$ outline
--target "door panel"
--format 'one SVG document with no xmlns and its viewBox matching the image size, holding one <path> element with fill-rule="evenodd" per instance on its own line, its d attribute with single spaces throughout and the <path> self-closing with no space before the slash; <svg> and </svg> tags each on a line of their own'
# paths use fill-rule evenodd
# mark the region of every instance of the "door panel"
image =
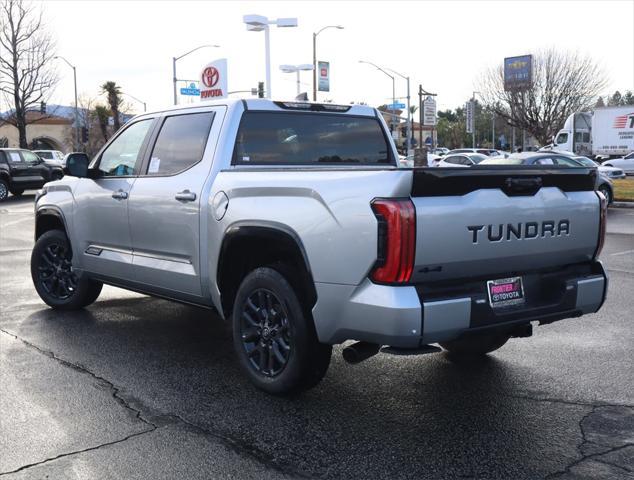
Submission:
<svg viewBox="0 0 634 480">
<path fill-rule="evenodd" d="M 180 294 L 183 298 L 202 297 L 200 270 L 200 212 L 203 187 L 211 168 L 216 141 L 226 107 L 212 107 L 202 112 L 166 116 L 161 126 L 143 173 L 136 181 L 132 189 L 128 205 L 134 256 L 133 263 L 136 280 L 149 288 L 163 293 Z"/>
<path fill-rule="evenodd" d="M 80 267 L 94 273 L 127 280 L 133 280 L 132 258 L 132 244 L 128 218 L 128 198 L 140 168 L 154 119 L 143 119 L 125 127 L 103 151 L 92 169 L 95 173 L 96 178 L 82 178 L 75 189 L 75 211 L 73 217 L 74 242 L 79 248 L 75 249 L 80 255 Z"/>
</svg>

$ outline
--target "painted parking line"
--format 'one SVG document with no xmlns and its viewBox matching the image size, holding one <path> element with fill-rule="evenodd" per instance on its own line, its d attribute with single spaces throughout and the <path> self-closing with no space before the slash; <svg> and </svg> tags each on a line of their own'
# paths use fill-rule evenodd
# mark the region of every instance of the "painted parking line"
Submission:
<svg viewBox="0 0 634 480">
<path fill-rule="evenodd" d="M 624 255 L 632 253 L 634 253 L 634 249 L 632 250 L 628 250 L 620 252 L 612 253 L 611 256 L 617 256 Z"/>
</svg>

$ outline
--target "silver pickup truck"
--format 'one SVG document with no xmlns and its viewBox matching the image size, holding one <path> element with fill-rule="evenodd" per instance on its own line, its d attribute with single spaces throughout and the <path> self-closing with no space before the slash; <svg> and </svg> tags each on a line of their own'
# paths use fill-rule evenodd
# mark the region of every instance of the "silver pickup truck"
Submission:
<svg viewBox="0 0 634 480">
<path fill-rule="evenodd" d="M 215 310 L 221 317 L 232 322 L 235 348 L 240 365 L 256 386 L 279 395 L 315 386 L 326 373 L 334 344 L 347 342 L 342 356 L 353 364 L 378 353 L 408 355 L 440 351 L 439 344 L 455 359 L 485 354 L 502 346 L 509 338 L 531 336 L 533 321 L 542 324 L 598 311 L 606 297 L 607 277 L 598 259 L 605 232 L 605 199 L 594 191 L 596 168 L 486 166 L 467 169 L 398 168 L 396 151 L 385 122 L 375 109 L 366 106 L 284 102 L 255 99 L 217 101 L 139 115 L 124 126 L 91 161 L 83 154 L 68 155 L 66 178 L 46 184 L 36 198 L 36 240 L 31 259 L 32 278 L 39 296 L 54 309 L 79 309 L 95 301 L 106 284 Z"/>
</svg>

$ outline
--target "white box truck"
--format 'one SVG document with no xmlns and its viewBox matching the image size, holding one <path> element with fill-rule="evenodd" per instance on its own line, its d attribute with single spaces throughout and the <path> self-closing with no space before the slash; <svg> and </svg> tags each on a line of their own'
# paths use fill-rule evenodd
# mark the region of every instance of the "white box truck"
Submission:
<svg viewBox="0 0 634 480">
<path fill-rule="evenodd" d="M 610 157 L 623 157 L 634 150 L 634 105 L 595 108 L 594 112 L 583 112 L 571 114 L 567 119 L 563 127 L 554 138 L 553 149 L 574 152 L 580 155 Z"/>
</svg>

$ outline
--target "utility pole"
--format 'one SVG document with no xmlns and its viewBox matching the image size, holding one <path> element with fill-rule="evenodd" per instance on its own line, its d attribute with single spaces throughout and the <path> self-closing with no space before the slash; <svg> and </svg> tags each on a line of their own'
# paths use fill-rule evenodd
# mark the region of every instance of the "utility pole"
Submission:
<svg viewBox="0 0 634 480">
<path fill-rule="evenodd" d="M 419 94 L 418 92 L 419 100 L 419 148 L 423 147 L 422 133 L 423 119 L 423 105 L 422 100 L 423 92 L 422 85 L 419 84 Z"/>
<path fill-rule="evenodd" d="M 496 148 L 495 137 L 495 113 L 496 112 L 492 111 L 492 148 L 494 149 Z"/>
<path fill-rule="evenodd" d="M 476 117 L 476 107 L 475 96 L 476 92 L 473 92 L 472 101 L 473 128 L 472 129 L 472 148 L 476 148 Z"/>
</svg>

